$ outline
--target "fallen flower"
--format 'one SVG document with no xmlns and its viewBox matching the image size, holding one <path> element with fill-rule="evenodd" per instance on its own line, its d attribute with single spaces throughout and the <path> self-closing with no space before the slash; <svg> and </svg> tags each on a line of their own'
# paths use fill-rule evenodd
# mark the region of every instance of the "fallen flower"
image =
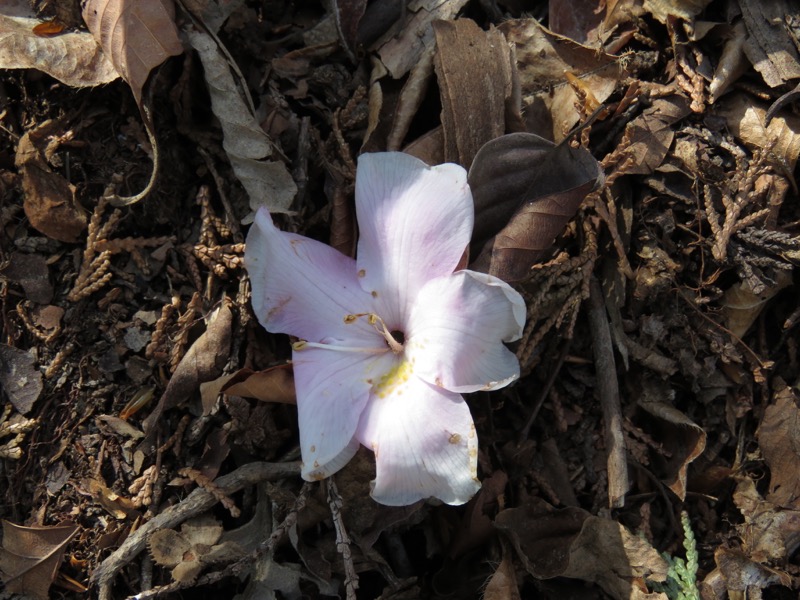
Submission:
<svg viewBox="0 0 800 600">
<path fill-rule="evenodd" d="M 372 485 L 372 498 L 386 505 L 405 505 L 432 496 L 452 505 L 467 502 L 481 486 L 477 476 L 477 437 L 469 409 L 460 394 L 503 387 L 519 377 L 519 361 L 503 344 L 520 338 L 525 318 L 525 305 L 520 295 L 501 279 L 485 274 L 457 268 L 472 234 L 474 215 L 472 198 L 464 169 L 454 163 L 431 167 L 409 155 L 395 152 L 362 155 L 358 164 L 355 198 L 360 235 L 356 261 L 315 240 L 276 229 L 267 210 L 259 211 L 247 239 L 245 262 L 251 280 L 253 310 L 268 331 L 293 335 L 301 339 L 292 346 L 304 478 L 311 481 L 328 477 L 343 467 L 362 444 L 376 453 L 376 477 Z"/>
</svg>

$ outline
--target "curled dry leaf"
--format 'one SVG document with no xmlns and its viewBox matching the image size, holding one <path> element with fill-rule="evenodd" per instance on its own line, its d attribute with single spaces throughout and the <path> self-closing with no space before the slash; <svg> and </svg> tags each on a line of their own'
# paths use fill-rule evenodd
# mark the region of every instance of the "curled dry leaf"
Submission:
<svg viewBox="0 0 800 600">
<path fill-rule="evenodd" d="M 63 242 L 74 243 L 78 241 L 87 224 L 86 214 L 77 203 L 75 197 L 75 187 L 59 174 L 51 170 L 47 158 L 58 148 L 54 141 L 58 135 L 63 133 L 64 124 L 57 120 L 48 120 L 23 135 L 18 144 L 15 163 L 22 176 L 22 186 L 24 194 L 24 211 L 34 228 L 49 237 Z"/>
<path fill-rule="evenodd" d="M 758 294 L 754 292 L 748 279 L 735 284 L 726 290 L 721 301 L 723 315 L 726 327 L 736 336 L 740 338 L 744 336 L 761 313 L 768 302 L 783 289 L 791 285 L 792 281 L 791 273 L 786 271 L 777 271 L 774 285 L 768 285 L 765 290 Z"/>
<path fill-rule="evenodd" d="M 117 71 L 98 46 L 92 35 L 88 32 L 72 31 L 53 37 L 42 37 L 33 32 L 34 27 L 42 23 L 39 19 L 35 17 L 28 2 L 9 2 L 7 6 L 0 8 L 0 69 L 36 69 L 44 72 L 65 84 L 74 87 L 85 87 L 106 84 L 119 77 Z"/>
<path fill-rule="evenodd" d="M 677 95 L 655 100 L 652 105 L 627 125 L 625 132 L 625 137 L 630 143 L 624 156 L 634 159 L 624 167 L 624 174 L 649 174 L 659 167 L 669 151 L 673 141 L 675 133 L 674 124 L 688 115 L 690 111 L 688 100 L 682 96 Z"/>
<path fill-rule="evenodd" d="M 644 387 L 643 400 L 637 404 L 654 419 L 651 426 L 646 429 L 654 439 L 662 444 L 666 450 L 667 457 L 660 473 L 662 480 L 681 500 L 685 500 L 688 465 L 705 451 L 707 437 L 706 432 L 683 413 L 667 402 L 658 400 L 659 396 L 667 396 L 672 393 L 663 393 L 663 385 L 651 379 L 643 380 Z"/>
<path fill-rule="evenodd" d="M 254 372 L 248 369 L 241 369 L 223 385 L 221 391 L 226 394 L 252 398 L 266 402 L 273 402 L 289 404 L 296 404 L 296 399 L 293 372 L 290 365 L 281 365 L 261 371 Z"/>
<path fill-rule="evenodd" d="M 760 564 L 768 564 L 785 563 L 794 553 L 800 545 L 800 513 L 797 509 L 780 506 L 763 499 L 756 489 L 755 482 L 749 477 L 740 478 L 733 496 L 734 502 L 741 512 L 744 522 L 736 527 L 742 542 L 742 549 L 750 560 Z"/>
<path fill-rule="evenodd" d="M 715 551 L 714 556 L 717 568 L 709 577 L 718 571 L 721 575 L 724 582 L 724 588 L 718 598 L 757 598 L 761 596 L 759 591 L 777 584 L 789 587 L 793 584 L 790 574 L 760 564 L 752 560 L 742 551 L 721 546 Z"/>
<path fill-rule="evenodd" d="M 779 379 L 775 379 L 775 392 L 771 403 L 766 409 L 757 434 L 760 449 L 770 469 L 770 482 L 767 500 L 777 505 L 800 510 L 800 480 L 797 475 L 800 471 L 800 413 L 798 393 Z"/>
<path fill-rule="evenodd" d="M 711 0 L 644 0 L 643 9 L 662 23 L 666 24 L 669 19 L 680 19 L 692 23 L 695 16 L 701 13 Z"/>
<path fill-rule="evenodd" d="M 668 565 L 655 548 L 644 539 L 631 533 L 622 525 L 612 520 L 593 516 L 581 508 L 554 509 L 539 499 L 533 498 L 524 506 L 501 511 L 495 520 L 496 527 L 509 538 L 526 570 L 537 578 L 569 577 L 597 584 L 614 599 L 622 600 L 667 599 L 664 594 L 647 594 L 644 580 L 666 581 Z"/>
<path fill-rule="evenodd" d="M 297 187 L 284 162 L 270 158 L 278 152 L 273 141 L 260 126 L 240 88 L 236 84 L 229 65 L 214 39 L 204 33 L 192 31 L 188 35 L 192 47 L 197 51 L 203 65 L 204 73 L 212 103 L 212 110 L 221 123 L 224 138 L 223 145 L 236 175 L 249 195 L 252 212 L 265 205 L 271 212 L 287 212 L 297 192 Z M 252 220 L 252 216 L 245 220 Z"/>
<path fill-rule="evenodd" d="M 561 141 L 580 119 L 580 114 L 575 106 L 578 99 L 567 78 L 568 73 L 596 103 L 602 103 L 609 97 L 624 74 L 624 70 L 620 68 L 618 58 L 579 44 L 567 38 L 554 34 L 533 18 L 506 21 L 497 27 L 516 47 L 517 67 L 527 130 L 556 141 Z"/>
<path fill-rule="evenodd" d="M 152 69 L 161 64 L 169 57 L 181 54 L 183 50 L 174 21 L 174 8 L 170 0 L 84 0 L 82 14 L 87 27 L 119 73 L 130 86 L 138 105 L 142 105 L 142 90 Z"/>
<path fill-rule="evenodd" d="M 3 537 L 0 552 L 0 575 L 5 586 L 5 591 L 12 594 L 22 594 L 38 600 L 47 600 L 49 588 L 55 577 L 62 560 L 66 545 L 78 533 L 78 526 L 71 523 L 52 527 L 23 527 L 3 520 Z"/>
<path fill-rule="evenodd" d="M 493 140 L 483 146 L 476 156 L 468 176 L 475 204 L 475 227 L 471 252 L 475 259 L 472 268 L 492 274 L 508 281 L 515 281 L 525 278 L 533 265 L 544 257 L 569 220 L 573 217 L 584 198 L 602 179 L 601 167 L 586 149 L 574 149 L 565 144 L 558 146 L 534 134 L 514 133 Z"/>
<path fill-rule="evenodd" d="M 769 125 L 765 127 L 766 106 L 753 100 L 745 94 L 737 93 L 728 96 L 720 102 L 721 108 L 720 114 L 725 117 L 729 128 L 733 135 L 743 141 L 748 147 L 762 149 L 771 148 L 771 153 L 788 172 L 793 172 L 800 152 L 800 118 L 784 111 L 776 115 L 770 120 Z"/>
<path fill-rule="evenodd" d="M 147 441 L 152 439 L 157 424 L 164 412 L 191 398 L 199 390 L 201 382 L 210 381 L 218 377 L 229 358 L 232 320 L 233 316 L 231 310 L 227 305 L 223 305 L 210 320 L 207 330 L 195 341 L 179 364 L 153 412 L 144 420 L 143 425 Z"/>
</svg>

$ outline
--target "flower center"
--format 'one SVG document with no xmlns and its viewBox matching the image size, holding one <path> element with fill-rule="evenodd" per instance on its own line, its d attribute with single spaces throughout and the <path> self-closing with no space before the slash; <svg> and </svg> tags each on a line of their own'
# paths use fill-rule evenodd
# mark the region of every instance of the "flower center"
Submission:
<svg viewBox="0 0 800 600">
<path fill-rule="evenodd" d="M 390 333 L 391 337 L 399 344 L 402 346 L 404 344 L 405 340 L 405 336 L 403 332 L 399 330 L 392 330 Z"/>
</svg>

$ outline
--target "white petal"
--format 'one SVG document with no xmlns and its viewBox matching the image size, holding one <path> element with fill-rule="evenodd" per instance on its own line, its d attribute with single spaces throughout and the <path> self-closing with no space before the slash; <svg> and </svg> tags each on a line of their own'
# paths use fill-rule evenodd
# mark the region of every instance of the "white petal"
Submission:
<svg viewBox="0 0 800 600">
<path fill-rule="evenodd" d="M 416 297 L 406 329 L 406 354 L 414 364 L 415 372 L 425 381 L 452 391 L 462 393 L 498 389 L 519 378 L 519 364 L 516 356 L 502 343 L 517 340 L 521 336 L 525 318 L 525 305 L 521 296 L 505 282 L 493 276 L 468 270 L 463 270 L 428 282 Z"/>
<path fill-rule="evenodd" d="M 380 355 L 362 354 L 307 347 L 293 352 L 294 375 L 297 398 L 301 450 L 303 462 L 302 476 L 309 481 L 325 478 L 342 468 L 353 456 L 359 445 L 354 437 L 360 418 L 369 398 L 374 381 L 383 373 L 387 372 L 398 359 L 391 351 Z"/>
<path fill-rule="evenodd" d="M 365 154 L 359 158 L 356 180 L 355 200 L 360 233 L 357 261 L 361 284 L 365 291 L 377 294 L 380 315 L 391 329 L 400 327 L 408 313 L 408 303 L 427 280 L 453 272 L 470 240 L 474 218 L 474 207 L 464 168 L 454 164 L 447 164 L 431 167 L 410 155 L 393 152 Z"/>
<path fill-rule="evenodd" d="M 469 409 L 461 396 L 430 385 L 410 373 L 403 377 L 383 395 L 373 395 L 362 416 L 357 435 L 360 442 L 375 452 L 376 462 L 376 478 L 373 483 L 372 496 L 379 503 L 394 506 L 408 505 L 425 498 L 434 497 L 453 505 L 466 503 L 481 487 L 477 477 L 477 437 Z"/>
<path fill-rule="evenodd" d="M 312 342 L 329 341 L 346 341 L 355 346 L 369 346 L 382 343 L 374 329 L 362 317 L 347 325 L 344 318 L 350 314 L 374 311 L 373 298 L 362 290 L 357 279 L 355 261 L 326 245 L 306 237 L 281 231 L 275 227 L 268 212 L 263 208 L 257 214 L 247 238 L 245 254 L 245 263 L 252 286 L 252 302 L 255 313 L 261 324 L 269 331 L 293 335 Z"/>
</svg>

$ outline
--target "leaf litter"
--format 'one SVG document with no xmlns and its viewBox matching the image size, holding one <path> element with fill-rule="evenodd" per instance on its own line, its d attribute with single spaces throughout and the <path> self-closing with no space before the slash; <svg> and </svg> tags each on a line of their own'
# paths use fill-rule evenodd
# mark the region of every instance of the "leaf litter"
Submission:
<svg viewBox="0 0 800 600">
<path fill-rule="evenodd" d="M 5 104 L 0 109 L 0 332 L 0 443 L 5 525 L 0 558 L 6 587 L 36 597 L 78 597 L 86 585 L 99 598 L 224 590 L 232 578 L 246 578 L 240 597 L 549 598 L 587 592 L 618 598 L 665 598 L 671 565 L 696 565 L 696 590 L 703 598 L 794 597 L 797 589 L 798 506 L 797 329 L 800 319 L 794 280 L 800 253 L 795 169 L 800 131 L 794 107 L 800 70 L 800 17 L 787 2 L 703 1 L 575 3 L 447 0 L 314 3 L 99 1 L 78 5 L 10 3 L 0 11 L 0 64 Z M 469 265 L 512 281 L 527 301 L 527 330 L 515 348 L 523 375 L 512 388 L 468 398 L 480 439 L 481 492 L 461 510 L 422 502 L 410 507 L 383 508 L 369 499 L 370 452 L 362 452 L 329 484 L 301 485 L 289 340 L 260 330 L 250 312 L 242 244 L 251 213 L 262 204 L 283 215 L 282 228 L 327 241 L 352 255 L 356 238 L 351 197 L 358 153 L 402 148 L 430 162 L 455 161 L 468 169 L 477 212 Z M 698 556 L 691 558 L 681 514 L 687 513 Z M 161 168 L 156 180 L 147 162 L 157 154 Z M 52 37 L 42 37 L 40 23 L 52 23 Z"/>
</svg>

